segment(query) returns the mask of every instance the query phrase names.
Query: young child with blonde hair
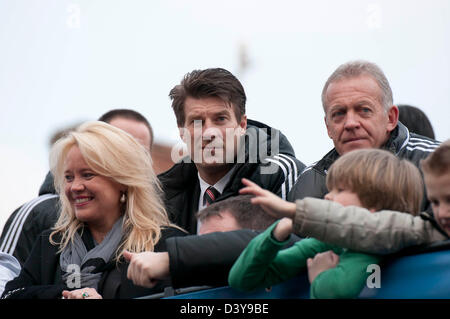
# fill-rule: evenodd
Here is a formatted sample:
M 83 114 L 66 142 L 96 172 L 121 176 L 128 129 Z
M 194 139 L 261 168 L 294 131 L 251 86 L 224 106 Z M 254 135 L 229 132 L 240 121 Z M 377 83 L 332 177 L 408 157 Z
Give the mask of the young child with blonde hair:
M 234 264 L 229 274 L 229 285 L 239 290 L 251 290 L 271 286 L 294 277 L 306 269 L 311 285 L 310 294 L 311 298 L 356 298 L 364 286 L 368 277 L 367 266 L 381 262 L 381 256 L 365 254 L 325 243 L 314 238 L 303 239 L 287 249 L 282 249 L 293 230 L 293 222 L 291 218 L 284 218 L 275 223 L 265 231 L 253 239 Z M 328 201 L 320 209 L 328 209 L 326 204 L 333 206 L 332 201 L 344 206 L 362 207 L 374 212 L 381 210 L 394 210 L 408 212 L 413 215 L 418 215 L 423 194 L 423 185 L 420 173 L 414 165 L 406 160 L 397 158 L 389 152 L 377 149 L 364 149 L 350 152 L 339 158 L 331 167 L 327 177 L 327 187 L 330 191 L 325 197 Z M 242 179 L 246 187 L 240 191 L 244 194 L 253 194 L 252 203 L 260 205 L 267 212 L 278 217 L 287 216 L 293 217 L 296 211 L 301 210 L 302 201 L 295 203 L 287 202 L 270 192 L 247 180 Z

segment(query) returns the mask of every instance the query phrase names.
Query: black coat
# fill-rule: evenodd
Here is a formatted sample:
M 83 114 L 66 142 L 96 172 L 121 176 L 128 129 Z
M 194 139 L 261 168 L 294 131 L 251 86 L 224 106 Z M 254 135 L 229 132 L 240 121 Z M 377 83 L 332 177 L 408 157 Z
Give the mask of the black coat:
M 42 299 L 61 298 L 63 290 L 69 290 L 62 279 L 62 271 L 59 263 L 60 255 L 58 252 L 58 246 L 52 245 L 49 240 L 50 230 L 47 230 L 39 236 L 31 252 L 18 277 L 8 282 L 5 288 L 2 298 L 17 299 Z M 99 281 L 98 292 L 104 299 L 129 298 L 144 296 L 160 292 L 166 287 L 172 284 L 168 281 L 163 281 L 153 288 L 147 288 L 136 286 L 127 278 L 128 263 L 122 260 L 118 263 L 114 260 L 106 264 L 103 269 L 102 279 Z M 166 251 L 166 239 L 170 237 L 179 236 L 183 236 L 186 234 L 177 228 L 163 228 L 161 238 L 155 247 L 154 251 L 159 252 Z

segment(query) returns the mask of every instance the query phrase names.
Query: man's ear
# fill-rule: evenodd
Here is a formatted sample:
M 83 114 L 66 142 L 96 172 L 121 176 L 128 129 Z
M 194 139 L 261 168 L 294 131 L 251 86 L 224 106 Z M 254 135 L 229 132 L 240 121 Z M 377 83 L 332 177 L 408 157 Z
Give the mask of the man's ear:
M 239 124 L 241 131 L 242 134 L 240 135 L 244 135 L 246 133 L 247 123 L 247 117 L 245 114 L 241 116 L 241 120 Z
M 327 120 L 327 116 L 325 114 L 324 119 L 324 121 L 326 126 L 328 135 L 330 139 L 333 139 L 332 135 L 329 128 Z
M 397 126 L 399 117 L 399 111 L 397 106 L 393 105 L 388 111 L 387 113 L 388 117 L 387 131 L 390 132 L 394 130 Z
M 186 128 L 184 127 L 178 127 L 179 131 L 179 135 L 182 140 L 185 141 L 185 132 Z

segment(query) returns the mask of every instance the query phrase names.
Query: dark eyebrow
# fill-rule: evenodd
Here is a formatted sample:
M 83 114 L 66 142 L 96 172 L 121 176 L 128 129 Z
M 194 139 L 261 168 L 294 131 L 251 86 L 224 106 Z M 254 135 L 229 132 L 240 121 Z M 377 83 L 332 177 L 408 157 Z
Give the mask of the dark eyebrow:
M 221 110 L 223 111 L 220 111 L 216 113 L 214 113 L 214 116 L 218 116 L 227 115 L 227 117 L 230 113 L 226 110 Z
M 186 119 L 197 118 L 202 117 L 202 114 L 204 113 L 200 112 L 198 113 L 192 113 L 187 116 Z

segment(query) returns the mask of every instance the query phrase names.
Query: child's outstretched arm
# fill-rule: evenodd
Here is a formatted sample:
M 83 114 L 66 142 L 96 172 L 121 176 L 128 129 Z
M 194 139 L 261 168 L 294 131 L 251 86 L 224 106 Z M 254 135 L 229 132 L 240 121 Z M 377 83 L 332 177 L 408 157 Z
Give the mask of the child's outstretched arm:
M 261 208 L 269 214 L 277 218 L 287 217 L 292 218 L 294 217 L 296 209 L 295 203 L 287 202 L 271 192 L 262 188 L 258 185 L 254 183 L 247 179 L 243 178 L 242 183 L 246 186 L 239 191 L 240 194 L 250 194 L 256 196 L 251 199 L 251 203 L 255 205 L 260 205 Z
M 313 198 L 306 198 L 296 202 L 296 212 L 293 221 L 293 232 L 302 237 L 313 237 L 325 242 L 358 251 L 376 254 L 384 254 L 393 253 L 410 246 L 429 243 L 446 239 L 427 221 L 418 216 L 413 216 L 407 213 L 384 211 L 373 213 L 364 208 L 353 206 L 343 206 L 335 202 Z

